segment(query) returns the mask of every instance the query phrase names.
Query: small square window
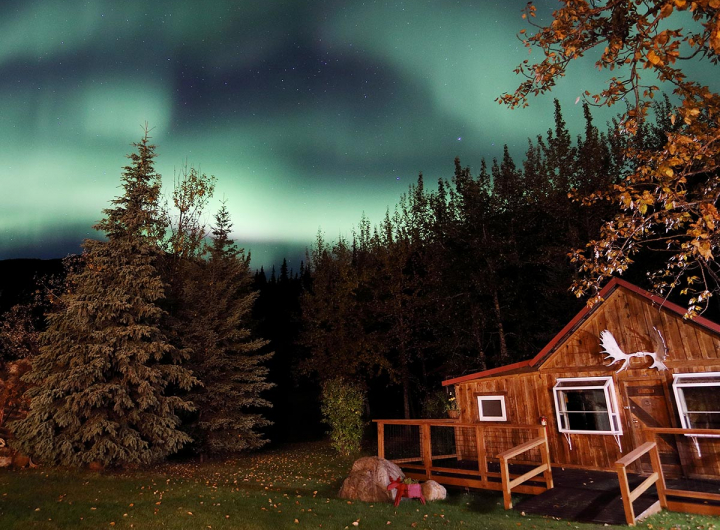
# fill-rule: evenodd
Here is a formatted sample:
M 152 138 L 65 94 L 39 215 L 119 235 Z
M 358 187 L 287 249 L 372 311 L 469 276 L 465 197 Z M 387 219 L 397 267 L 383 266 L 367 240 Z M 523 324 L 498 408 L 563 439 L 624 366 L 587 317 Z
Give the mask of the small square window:
M 478 403 L 479 419 L 481 421 L 507 421 L 507 417 L 505 403 L 505 397 L 501 395 L 494 395 L 490 396 L 477 396 Z

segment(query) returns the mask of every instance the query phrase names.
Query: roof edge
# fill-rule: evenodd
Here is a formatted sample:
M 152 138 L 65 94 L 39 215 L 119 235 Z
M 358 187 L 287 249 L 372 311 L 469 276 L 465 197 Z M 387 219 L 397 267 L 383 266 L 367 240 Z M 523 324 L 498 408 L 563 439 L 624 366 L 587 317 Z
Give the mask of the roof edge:
M 531 360 L 523 361 L 490 369 L 483 371 L 443 381 L 441 385 L 447 386 L 465 381 L 471 379 L 489 376 L 498 373 L 503 373 L 515 369 L 530 366 Z

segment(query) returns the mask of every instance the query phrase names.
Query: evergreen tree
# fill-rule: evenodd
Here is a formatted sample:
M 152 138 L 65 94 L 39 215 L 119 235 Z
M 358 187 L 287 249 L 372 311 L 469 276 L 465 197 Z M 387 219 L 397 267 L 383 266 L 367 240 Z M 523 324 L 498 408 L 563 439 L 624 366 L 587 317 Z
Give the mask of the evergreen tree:
M 312 353 L 300 365 L 301 372 L 307 375 L 315 375 L 322 381 L 336 377 L 352 380 L 365 379 L 375 367 L 372 334 L 367 333 L 362 321 L 362 305 L 358 303 L 357 295 L 359 284 L 359 275 L 350 245 L 342 238 L 331 247 L 324 242 L 322 234 L 318 234 L 316 243 L 308 256 L 308 262 L 313 274 L 311 289 L 302 296 L 302 315 L 303 329 L 299 342 Z
M 254 284 L 261 288 L 265 286 L 267 283 L 267 279 L 264 271 L 264 267 L 260 266 L 262 267 L 255 273 L 255 277 Z
M 268 370 L 263 364 L 271 357 L 272 353 L 259 353 L 268 341 L 253 338 L 250 326 L 251 311 L 258 294 L 250 289 L 254 279 L 249 267 L 250 256 L 236 246 L 230 235 L 232 225 L 227 207 L 223 205 L 215 217 L 215 225 L 212 230 L 212 244 L 207 246 L 208 260 L 199 269 L 199 275 L 188 283 L 187 305 L 180 317 L 186 324 L 184 343 L 193 351 L 189 365 L 202 385 L 190 391 L 188 395 L 197 408 L 197 417 L 187 427 L 195 441 L 195 450 L 202 454 L 235 451 L 260 447 L 267 442 L 257 430 L 270 424 L 261 414 L 255 412 L 255 408 L 273 406 L 259 394 L 275 385 L 266 381 Z
M 550 178 L 555 188 L 565 193 L 575 186 L 576 182 L 575 173 L 575 159 L 576 151 L 572 144 L 571 136 L 568 130 L 562 114 L 561 107 L 559 102 L 556 98 L 554 101 L 554 116 L 555 126 L 554 135 L 552 130 L 547 130 L 548 141 L 546 155 L 548 162 L 548 168 L 550 172 Z
M 279 282 L 284 284 L 288 282 L 289 278 L 289 271 L 287 262 L 286 258 L 284 258 L 280 269 L 280 273 Z
M 96 462 L 105 465 L 141 464 L 159 460 L 181 448 L 191 438 L 179 429 L 177 412 L 192 408 L 189 402 L 169 392 L 171 388 L 189 389 L 196 381 L 188 370 L 181 366 L 182 353 L 170 345 L 159 327 L 162 311 L 157 304 L 164 294 L 164 287 L 155 266 L 165 226 L 159 213 L 160 175 L 154 171 L 155 146 L 150 145 L 147 130 L 122 175 L 123 196 L 114 199 L 95 229 L 105 233 L 107 241 L 86 240 L 84 244 L 85 269 L 70 274 L 70 289 L 61 298 L 61 309 L 49 316 L 49 328 L 43 333 L 41 353 L 35 358 L 29 381 L 35 385 L 29 392 L 31 407 L 28 417 L 13 425 L 19 450 L 48 464 L 81 465 Z

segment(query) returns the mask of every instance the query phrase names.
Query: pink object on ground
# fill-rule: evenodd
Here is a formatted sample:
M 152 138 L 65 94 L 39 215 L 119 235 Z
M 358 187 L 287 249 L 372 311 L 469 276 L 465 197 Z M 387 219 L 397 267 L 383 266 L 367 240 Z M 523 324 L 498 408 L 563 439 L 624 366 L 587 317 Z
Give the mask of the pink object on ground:
M 395 506 L 398 506 L 402 497 L 411 498 L 419 498 L 424 506 L 426 502 L 422 492 L 422 488 L 420 484 L 404 484 L 399 477 L 392 480 L 388 486 L 388 490 L 396 489 L 397 491 L 394 503 Z

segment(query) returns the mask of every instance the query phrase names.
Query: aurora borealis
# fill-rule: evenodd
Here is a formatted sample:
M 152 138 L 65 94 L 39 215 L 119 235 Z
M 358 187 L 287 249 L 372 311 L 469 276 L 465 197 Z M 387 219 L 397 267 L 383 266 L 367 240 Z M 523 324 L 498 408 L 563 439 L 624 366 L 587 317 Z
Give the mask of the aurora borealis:
M 505 142 L 519 161 L 527 146 L 527 139 L 552 127 L 552 98 L 558 97 L 570 127 L 579 128 L 583 109 L 574 103 L 586 85 L 602 79 L 590 60 L 572 67 L 573 79 L 564 79 L 553 94 L 539 98 L 527 109 L 509 110 L 493 100 L 521 82 L 512 69 L 529 54 L 515 36 L 524 26 L 520 11 L 526 1 L 313 1 L 245 0 L 241 2 L 10 0 L 0 6 L 0 257 L 60 257 L 77 250 L 82 238 L 98 236 L 91 227 L 117 192 L 124 157 L 141 135 L 141 124 L 148 121 L 158 150 L 157 168 L 167 186 L 184 162 L 219 178 L 211 214 L 225 196 L 234 222 L 236 242 L 253 252 L 253 267 L 275 263 L 284 256 L 299 256 L 321 228 L 328 239 L 350 234 L 363 212 L 376 224 L 422 170 L 428 183 L 451 175 L 454 156 L 476 169 L 482 157 L 498 156 Z M 555 2 L 542 2 L 539 14 L 547 16 Z

